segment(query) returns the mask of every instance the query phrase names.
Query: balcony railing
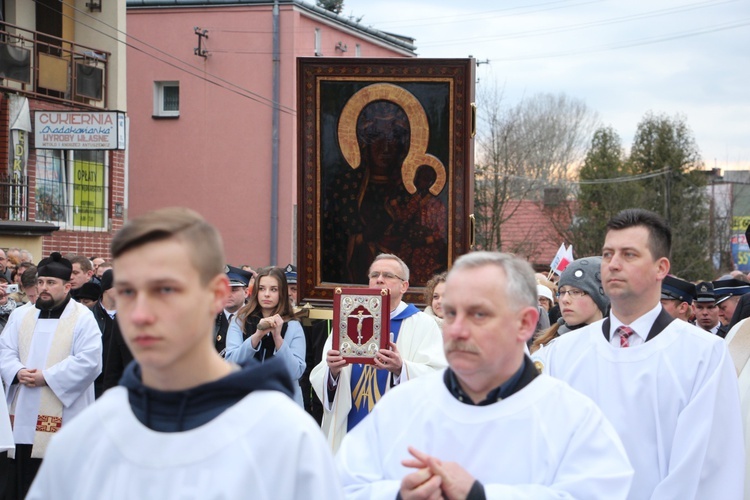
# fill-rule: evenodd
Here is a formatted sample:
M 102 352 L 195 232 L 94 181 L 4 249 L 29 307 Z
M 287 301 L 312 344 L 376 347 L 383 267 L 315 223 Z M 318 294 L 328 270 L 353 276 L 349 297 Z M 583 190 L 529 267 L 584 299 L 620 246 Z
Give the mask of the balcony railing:
M 24 221 L 28 220 L 28 213 L 27 209 L 28 199 L 28 178 L 17 174 L 9 174 L 4 172 L 0 172 L 0 220 Z
M 107 109 L 107 71 L 110 53 L 97 49 L 35 31 L 28 30 L 12 24 L 0 22 L 0 89 L 6 89 L 54 101 L 72 103 L 97 109 Z

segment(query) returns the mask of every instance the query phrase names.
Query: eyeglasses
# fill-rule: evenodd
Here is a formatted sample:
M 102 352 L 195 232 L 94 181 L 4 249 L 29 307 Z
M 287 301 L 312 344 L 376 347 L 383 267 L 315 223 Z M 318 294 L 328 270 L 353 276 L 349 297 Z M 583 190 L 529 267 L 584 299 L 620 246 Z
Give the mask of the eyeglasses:
M 397 275 L 390 272 L 385 271 L 383 272 L 373 271 L 368 275 L 370 280 L 374 280 L 379 278 L 382 274 L 383 279 L 393 279 L 395 278 L 403 282 L 406 281 L 406 280 Z
M 568 290 L 564 290 L 558 291 L 556 295 L 559 298 L 563 298 L 567 293 L 572 299 L 576 299 L 588 294 L 586 292 L 578 289 L 570 289 Z

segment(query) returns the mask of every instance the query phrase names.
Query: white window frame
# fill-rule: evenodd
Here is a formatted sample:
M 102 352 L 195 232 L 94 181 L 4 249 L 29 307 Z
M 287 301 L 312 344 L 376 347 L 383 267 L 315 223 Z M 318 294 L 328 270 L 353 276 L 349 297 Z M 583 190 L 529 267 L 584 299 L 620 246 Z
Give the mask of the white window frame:
M 320 28 L 315 28 L 314 35 L 314 52 L 315 56 L 323 56 L 322 49 L 322 32 Z
M 179 81 L 154 81 L 154 98 L 153 117 L 170 117 L 172 118 L 180 116 L 179 103 L 177 110 L 166 110 L 164 106 L 164 89 L 167 87 L 176 87 L 178 90 L 178 95 L 180 86 Z

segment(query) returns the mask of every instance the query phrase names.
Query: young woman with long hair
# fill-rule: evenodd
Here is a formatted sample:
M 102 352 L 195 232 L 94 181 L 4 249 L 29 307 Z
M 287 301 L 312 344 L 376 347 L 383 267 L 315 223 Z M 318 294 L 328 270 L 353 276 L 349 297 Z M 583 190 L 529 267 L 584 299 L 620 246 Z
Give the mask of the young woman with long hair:
M 252 357 L 261 363 L 275 356 L 283 359 L 295 383 L 295 401 L 303 405 L 302 395 L 298 381 L 305 369 L 306 342 L 301 324 L 294 318 L 292 305 L 289 299 L 287 281 L 283 270 L 275 267 L 270 267 L 259 270 L 249 301 L 238 312 L 228 329 L 226 347 L 226 359 L 242 364 Z

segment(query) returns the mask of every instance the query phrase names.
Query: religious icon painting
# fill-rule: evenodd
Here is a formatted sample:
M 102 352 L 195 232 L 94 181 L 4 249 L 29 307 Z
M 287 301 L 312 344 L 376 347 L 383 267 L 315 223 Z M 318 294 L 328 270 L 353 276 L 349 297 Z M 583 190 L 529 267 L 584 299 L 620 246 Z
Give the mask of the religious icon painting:
M 322 305 L 331 301 L 335 287 L 368 283 L 368 267 L 379 253 L 398 255 L 410 269 L 409 290 L 404 299 L 409 302 L 421 302 L 422 288 L 434 274 L 446 271 L 458 256 L 470 250 L 473 236 L 470 216 L 473 208 L 474 61 L 470 59 L 412 59 L 300 58 L 298 62 L 298 222 L 298 240 L 303 249 L 299 256 L 301 301 Z
M 388 289 L 353 288 L 343 288 L 337 287 L 334 292 L 333 313 L 333 337 L 332 342 L 334 350 L 339 350 L 346 361 L 352 363 L 374 364 L 374 359 L 380 349 L 388 349 L 390 340 L 390 297 Z

